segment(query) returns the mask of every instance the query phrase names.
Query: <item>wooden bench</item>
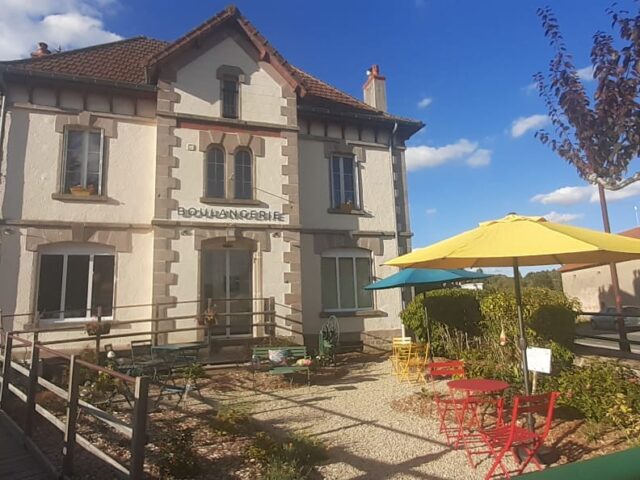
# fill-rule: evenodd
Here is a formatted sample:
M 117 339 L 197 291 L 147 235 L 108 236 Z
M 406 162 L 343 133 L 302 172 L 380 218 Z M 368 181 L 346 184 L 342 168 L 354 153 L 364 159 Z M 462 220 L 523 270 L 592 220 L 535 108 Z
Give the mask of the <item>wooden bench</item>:
M 255 370 L 261 370 L 263 361 L 269 362 L 269 351 L 272 350 L 287 350 L 289 358 L 296 360 L 309 358 L 306 347 L 304 346 L 284 346 L 280 347 L 268 346 L 254 346 L 252 355 L 254 359 L 259 359 L 260 363 L 258 366 L 257 362 L 252 361 L 252 369 L 255 376 Z M 294 365 L 286 366 L 273 366 L 269 363 L 269 367 L 268 374 L 273 375 L 291 375 L 291 383 L 293 380 L 293 373 L 306 372 L 307 376 L 307 384 L 310 385 L 310 370 L 309 366 Z

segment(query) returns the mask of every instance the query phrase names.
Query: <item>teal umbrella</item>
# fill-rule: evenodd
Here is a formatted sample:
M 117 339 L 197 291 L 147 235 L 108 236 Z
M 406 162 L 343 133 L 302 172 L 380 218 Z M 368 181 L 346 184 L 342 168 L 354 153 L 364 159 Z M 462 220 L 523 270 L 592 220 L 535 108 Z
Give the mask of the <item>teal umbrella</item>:
M 492 275 L 460 269 L 453 269 L 449 270 L 443 269 L 406 268 L 388 277 L 379 280 L 364 287 L 367 290 L 375 290 L 406 287 L 411 287 L 423 285 L 442 285 L 446 283 L 477 280 L 484 279 Z M 430 342 L 428 314 L 425 304 L 425 327 L 427 327 L 427 335 Z M 404 324 L 402 330 L 404 336 Z
M 408 268 L 400 271 L 388 277 L 379 280 L 364 287 L 367 290 L 375 290 L 426 285 L 442 284 L 452 282 L 478 280 L 490 277 L 491 275 L 478 272 L 473 272 L 462 269 L 454 269 L 450 270 L 436 269 Z

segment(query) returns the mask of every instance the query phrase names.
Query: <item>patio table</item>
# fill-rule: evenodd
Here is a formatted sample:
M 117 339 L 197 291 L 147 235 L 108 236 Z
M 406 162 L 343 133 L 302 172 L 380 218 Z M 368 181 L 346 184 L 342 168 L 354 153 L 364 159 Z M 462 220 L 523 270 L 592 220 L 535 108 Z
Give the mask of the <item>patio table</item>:
M 465 419 L 471 405 L 471 419 L 469 427 L 479 426 L 480 422 L 478 417 L 477 410 L 480 404 L 483 403 L 483 397 L 495 394 L 500 394 L 510 386 L 507 382 L 493 379 L 475 378 L 470 379 L 462 379 L 449 381 L 447 385 L 451 392 L 452 399 L 456 397 L 456 392 L 460 392 L 464 394 L 462 401 L 454 411 L 458 422 L 458 433 L 454 444 L 457 448 L 461 440 L 465 440 Z

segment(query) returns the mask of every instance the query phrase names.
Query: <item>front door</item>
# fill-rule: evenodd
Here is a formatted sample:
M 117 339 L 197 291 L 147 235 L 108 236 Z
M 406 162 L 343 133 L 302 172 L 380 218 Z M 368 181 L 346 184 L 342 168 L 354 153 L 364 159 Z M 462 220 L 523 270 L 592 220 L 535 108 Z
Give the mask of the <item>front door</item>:
M 216 315 L 216 323 L 218 327 L 212 333 L 219 336 L 225 336 L 252 335 L 252 250 L 231 249 L 209 250 L 203 250 L 203 294 L 202 298 L 205 308 L 210 298 Z

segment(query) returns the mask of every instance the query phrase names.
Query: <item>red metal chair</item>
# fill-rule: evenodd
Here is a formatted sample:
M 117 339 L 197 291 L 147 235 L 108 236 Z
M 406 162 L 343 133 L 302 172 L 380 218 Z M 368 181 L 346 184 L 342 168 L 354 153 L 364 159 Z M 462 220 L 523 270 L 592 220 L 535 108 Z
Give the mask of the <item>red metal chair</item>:
M 488 453 L 495 459 L 484 480 L 488 480 L 492 477 L 496 469 L 500 467 L 504 475 L 508 480 L 511 476 L 503 461 L 505 455 L 510 451 L 518 465 L 517 475 L 521 474 L 530 462 L 534 463 L 540 471 L 542 466 L 535 456 L 538 450 L 543 444 L 549 432 L 553 416 L 555 403 L 559 393 L 553 392 L 544 394 L 529 396 L 521 396 L 515 397 L 510 422 L 492 429 L 478 431 L 488 450 L 468 452 L 471 462 L 471 454 Z M 526 428 L 519 426 L 518 422 L 528 415 L 535 413 L 545 416 L 545 421 L 541 432 L 531 431 Z M 526 456 L 522 461 L 515 452 L 525 452 Z
M 465 378 L 465 369 L 463 361 L 449 361 L 447 362 L 432 362 L 427 365 L 427 372 L 432 384 L 432 391 L 437 413 L 439 418 L 439 431 L 445 434 L 448 444 L 453 439 L 458 439 L 458 428 L 448 428 L 446 424 L 447 416 L 452 412 L 456 421 L 461 410 L 464 406 L 463 399 L 456 398 L 449 393 L 442 393 L 436 392 L 433 384 L 436 379 L 451 379 L 455 377 L 461 378 Z

